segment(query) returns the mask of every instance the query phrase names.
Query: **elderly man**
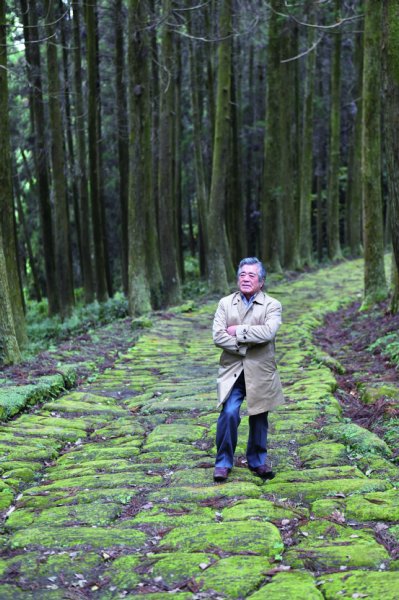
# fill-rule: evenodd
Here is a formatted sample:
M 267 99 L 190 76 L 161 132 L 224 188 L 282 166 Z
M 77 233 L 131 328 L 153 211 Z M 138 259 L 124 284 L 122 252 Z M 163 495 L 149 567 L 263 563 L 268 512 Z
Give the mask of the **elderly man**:
M 215 464 L 214 481 L 225 482 L 232 467 L 240 418 L 240 406 L 246 396 L 249 418 L 249 434 L 246 455 L 249 469 L 264 480 L 274 478 L 274 473 L 266 463 L 267 451 L 268 413 L 283 402 L 282 388 L 275 360 L 275 337 L 281 323 L 281 304 L 262 291 L 266 275 L 265 268 L 259 259 L 252 257 L 241 260 L 237 273 L 238 291 L 220 300 L 213 322 L 213 339 L 215 344 L 223 350 L 221 357 L 217 382 L 218 388 L 218 405 L 223 405 L 218 419 L 216 436 L 217 454 Z

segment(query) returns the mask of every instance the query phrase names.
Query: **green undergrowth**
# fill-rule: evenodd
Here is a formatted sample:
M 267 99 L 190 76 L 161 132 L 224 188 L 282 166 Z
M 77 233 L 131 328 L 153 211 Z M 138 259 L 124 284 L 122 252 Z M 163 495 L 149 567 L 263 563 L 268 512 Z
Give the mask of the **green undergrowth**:
M 393 363 L 399 368 L 399 331 L 394 331 L 396 332 L 391 332 L 379 338 L 372 344 L 367 348 L 371 352 L 380 351 L 389 361 Z
M 102 304 L 96 301 L 86 305 L 79 301 L 76 305 L 71 316 L 63 321 L 58 314 L 49 318 L 47 298 L 40 302 L 28 301 L 26 318 L 29 344 L 23 355 L 25 359 L 43 350 L 48 350 L 50 346 L 74 336 L 84 333 L 90 329 L 109 323 L 117 319 L 123 318 L 128 315 L 128 306 L 126 297 L 120 292 L 116 292 L 114 296 Z

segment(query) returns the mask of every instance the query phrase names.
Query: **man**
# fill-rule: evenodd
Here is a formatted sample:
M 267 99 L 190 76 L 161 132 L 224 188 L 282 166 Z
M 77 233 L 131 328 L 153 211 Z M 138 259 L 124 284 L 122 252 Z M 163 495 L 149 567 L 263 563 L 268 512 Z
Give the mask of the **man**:
M 213 326 L 213 339 L 215 344 L 223 350 L 221 357 L 217 382 L 218 390 L 218 405 L 223 405 L 218 419 L 216 439 L 217 451 L 214 474 L 214 480 L 221 482 L 226 480 L 233 465 L 233 458 L 237 442 L 238 427 L 240 422 L 240 407 L 246 395 L 249 418 L 249 434 L 246 455 L 249 469 L 264 480 L 274 478 L 274 473 L 266 463 L 267 451 L 268 412 L 274 409 L 283 402 L 282 388 L 275 360 L 275 336 L 281 324 L 281 304 L 262 291 L 266 275 L 265 268 L 259 259 L 252 257 L 241 260 L 237 274 L 238 291 L 220 300 L 214 319 Z

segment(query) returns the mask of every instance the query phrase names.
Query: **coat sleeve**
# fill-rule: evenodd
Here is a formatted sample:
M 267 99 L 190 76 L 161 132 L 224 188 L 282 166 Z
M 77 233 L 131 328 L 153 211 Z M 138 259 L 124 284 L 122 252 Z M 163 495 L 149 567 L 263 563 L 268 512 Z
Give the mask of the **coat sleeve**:
M 228 326 L 227 320 L 226 309 L 223 298 L 219 303 L 213 322 L 213 340 L 216 346 L 230 353 L 241 356 L 245 356 L 247 349 L 246 343 L 240 344 L 237 337 L 229 335 L 226 330 Z
M 260 325 L 238 325 L 236 332 L 236 338 L 239 343 L 248 344 L 262 344 L 272 341 L 275 337 L 278 330 L 282 322 L 281 316 L 282 312 L 282 308 L 281 303 L 274 299 L 273 302 L 267 307 L 264 324 Z

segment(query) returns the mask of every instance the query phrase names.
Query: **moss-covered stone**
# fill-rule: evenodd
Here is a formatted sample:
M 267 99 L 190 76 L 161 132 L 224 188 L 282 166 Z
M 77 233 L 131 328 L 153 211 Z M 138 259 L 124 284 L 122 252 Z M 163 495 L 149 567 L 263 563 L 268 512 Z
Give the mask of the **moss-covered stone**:
M 344 573 L 332 573 L 318 579 L 319 588 L 327 600 L 334 600 L 338 598 L 346 599 L 361 598 L 392 600 L 397 600 L 398 596 L 399 582 L 399 572 L 384 572 L 348 571 Z
M 384 491 L 392 487 L 390 483 L 384 480 L 361 478 L 355 478 L 353 479 L 336 479 L 324 480 L 313 482 L 288 483 L 279 483 L 274 480 L 267 482 L 262 487 L 263 493 L 269 495 L 271 494 L 276 495 L 280 498 L 285 497 L 301 500 L 307 502 L 313 502 L 319 498 L 331 496 L 344 496 L 375 491 Z
M 274 575 L 271 581 L 249 596 L 250 600 L 286 600 L 290 599 L 294 600 L 323 600 L 323 596 L 316 586 L 315 580 L 310 574 L 296 571 L 284 572 Z
M 217 556 L 209 553 L 195 552 L 196 553 L 180 552 L 176 552 L 169 554 L 158 554 L 153 561 L 150 569 L 149 580 L 154 580 L 161 577 L 163 583 L 169 586 L 173 587 L 182 582 L 195 577 L 201 580 L 205 569 L 218 560 Z
M 281 552 L 283 545 L 279 531 L 272 523 L 263 523 L 246 521 L 242 522 L 236 521 L 233 528 L 230 523 L 221 523 L 201 524 L 194 526 L 188 531 L 183 528 L 178 527 L 165 535 L 160 544 L 160 548 L 177 549 L 189 552 L 206 552 L 212 549 L 218 549 L 232 554 L 245 553 L 258 554 L 272 558 Z
M 105 577 L 110 580 L 111 585 L 121 590 L 130 590 L 135 587 L 140 583 L 141 579 L 140 575 L 134 570 L 141 563 L 141 559 L 136 555 L 125 555 L 127 556 L 122 556 L 114 560 L 111 566 L 107 568 L 104 574 Z
M 232 557 L 222 558 L 205 569 L 202 574 L 196 577 L 200 587 L 201 591 L 212 590 L 229 598 L 245 598 L 261 584 L 265 577 L 265 572 L 270 568 L 270 564 L 264 557 L 252 556 L 230 556 Z
M 152 492 L 148 495 L 148 499 L 152 501 L 159 502 L 180 501 L 195 502 L 213 499 L 236 498 L 240 497 L 253 498 L 258 498 L 261 496 L 263 487 L 255 484 L 229 482 L 225 484 L 215 484 L 209 487 L 194 487 L 182 486 L 174 488 L 163 489 L 158 491 Z
M 299 519 L 308 517 L 309 513 L 307 509 L 302 507 L 295 508 L 286 506 L 282 502 L 280 505 L 264 499 L 251 499 L 247 500 L 241 500 L 230 506 L 222 510 L 222 515 L 223 521 L 249 520 L 266 521 L 271 521 L 283 519 Z
M 29 579 L 33 580 L 37 583 L 47 583 L 51 581 L 63 584 L 76 581 L 76 574 L 87 575 L 94 569 L 102 564 L 104 560 L 98 552 L 69 552 L 61 551 L 57 553 L 46 553 L 35 551 L 31 552 L 25 552 L 2 561 L 0 565 L 0 576 L 5 580 L 11 577 L 14 582 L 23 584 Z
M 348 464 L 348 459 L 345 446 L 343 444 L 335 443 L 317 442 L 319 443 L 310 444 L 306 446 L 301 446 L 298 450 L 299 457 L 304 467 L 305 466 L 314 468 L 328 466 L 335 466 Z
M 373 453 L 380 454 L 387 457 L 391 457 L 392 452 L 385 442 L 375 434 L 360 426 L 354 423 L 343 423 L 332 426 L 323 427 L 323 434 L 336 441 L 339 441 L 349 445 L 356 450 L 362 453 Z
M 36 527 L 61 527 L 73 525 L 84 526 L 104 526 L 114 521 L 121 511 L 121 506 L 115 503 L 93 502 L 94 503 L 59 507 L 43 511 L 37 515 L 33 510 L 21 509 L 14 511 L 8 518 L 5 524 L 7 530 L 15 530 L 24 528 L 33 525 Z
M 390 399 L 399 400 L 399 388 L 393 384 L 381 383 L 374 384 L 370 384 L 366 385 L 362 384 L 359 388 L 360 394 L 360 398 L 364 404 L 369 404 L 375 402 L 382 398 Z
M 298 532 L 300 536 L 298 544 L 285 553 L 284 560 L 295 568 L 305 567 L 313 571 L 318 571 L 328 569 L 338 569 L 343 566 L 356 567 L 366 567 L 374 569 L 378 568 L 381 564 L 389 562 L 389 555 L 386 549 L 374 539 L 374 535 L 371 531 L 359 530 L 327 521 L 312 521 L 301 527 Z
M 44 588 L 26 591 L 24 588 L 9 584 L 4 583 L 0 583 L 0 596 L 2 600 L 65 600 L 65 594 L 63 590 L 57 589 L 52 585 L 52 589 L 48 589 Z M 49 583 L 46 587 L 50 587 Z
M 93 548 L 104 549 L 121 546 L 132 548 L 137 548 L 142 546 L 146 540 L 146 536 L 143 532 L 131 529 L 127 531 L 114 528 L 96 527 L 67 527 L 63 529 L 57 528 L 39 528 L 33 527 L 26 530 L 18 531 L 11 536 L 10 541 L 10 549 L 17 549 L 26 547 L 31 548 L 51 548 L 55 549 L 68 548 L 78 548 L 82 546 L 88 549 Z

